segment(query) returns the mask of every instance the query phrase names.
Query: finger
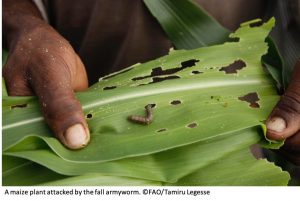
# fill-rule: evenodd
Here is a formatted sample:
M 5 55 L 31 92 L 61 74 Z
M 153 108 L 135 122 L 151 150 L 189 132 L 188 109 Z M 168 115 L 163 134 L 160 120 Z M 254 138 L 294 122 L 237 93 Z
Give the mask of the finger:
M 284 144 L 282 148 L 281 149 L 291 153 L 292 154 L 298 154 L 300 158 L 300 132 L 299 130 L 296 134 L 286 139 Z
M 36 68 L 30 71 L 30 75 L 32 76 L 31 85 L 34 91 L 39 98 L 40 103 L 45 119 L 60 141 L 67 147 L 71 149 L 78 149 L 87 145 L 90 139 L 89 131 L 80 103 L 75 97 L 72 87 L 72 77 L 74 73 L 72 69 L 70 70 L 69 66 L 72 65 L 76 67 L 76 62 L 67 63 L 62 59 L 57 56 L 55 62 L 49 61 L 45 58 L 37 63 L 39 63 L 39 68 Z M 80 79 L 85 79 L 84 75 L 83 77 L 77 77 Z
M 280 153 L 285 156 L 288 160 L 296 165 L 300 165 L 300 131 L 294 135 L 289 138 L 287 138 L 283 147 L 278 151 L 282 152 Z
M 286 159 L 292 163 L 296 165 L 300 165 L 300 131 L 286 139 L 284 145 L 278 150 L 273 150 L 277 153 L 282 156 Z
M 271 139 L 278 140 L 282 140 L 287 138 L 297 133 L 300 129 L 300 61 L 298 61 L 295 67 L 293 76 L 289 86 L 285 93 L 272 111 L 266 124 L 267 126 L 267 137 Z
M 18 69 L 18 63 L 24 63 L 24 61 L 18 61 L 17 57 L 16 57 L 12 55 L 8 59 L 3 69 L 3 75 L 8 93 L 8 95 L 13 96 L 28 96 L 33 95 L 33 93 L 29 85 L 28 84 L 26 76 L 25 77 L 26 71 L 25 73 L 17 72 L 19 73 L 14 72 Z

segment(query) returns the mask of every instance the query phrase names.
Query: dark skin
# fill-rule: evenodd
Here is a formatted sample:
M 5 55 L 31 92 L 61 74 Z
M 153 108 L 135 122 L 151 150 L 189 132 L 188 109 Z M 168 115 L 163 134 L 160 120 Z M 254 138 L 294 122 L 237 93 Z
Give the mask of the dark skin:
M 85 90 L 88 86 L 88 81 L 84 65 L 69 43 L 49 25 L 43 21 L 41 16 L 38 10 L 30 0 L 3 0 L 3 33 L 8 46 L 10 55 L 7 62 L 4 67 L 3 72 L 9 95 L 20 96 L 33 95 L 37 95 L 46 121 L 57 137 L 65 146 L 71 149 L 78 149 L 83 147 L 88 144 L 90 137 L 88 126 L 86 122 L 79 102 L 75 99 L 74 91 Z M 300 165 L 300 60 L 296 64 L 293 77 L 287 90 L 270 115 L 267 121 L 267 135 L 270 139 L 279 140 L 286 139 L 286 142 L 281 151 L 287 158 L 296 164 Z
M 37 95 L 46 121 L 61 142 L 70 149 L 77 149 L 83 147 L 89 142 L 89 133 L 88 126 L 85 120 L 84 115 L 79 102 L 74 95 L 74 91 L 85 90 L 88 86 L 88 80 L 84 65 L 69 43 L 49 25 L 43 21 L 38 10 L 31 1 L 18 0 L 16 1 L 3 1 L 3 30 L 9 50 L 9 58 L 3 70 L 3 74 L 7 87 L 9 95 L 16 96 Z

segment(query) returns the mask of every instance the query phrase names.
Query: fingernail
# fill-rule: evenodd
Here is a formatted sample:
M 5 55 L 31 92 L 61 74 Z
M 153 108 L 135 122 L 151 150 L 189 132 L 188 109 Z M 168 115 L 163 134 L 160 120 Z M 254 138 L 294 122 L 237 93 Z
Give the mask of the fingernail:
M 89 141 L 89 135 L 81 124 L 76 124 L 68 128 L 64 134 L 66 144 L 68 148 L 75 149 L 81 148 L 85 146 L 86 146 Z
M 277 132 L 281 132 L 286 129 L 286 124 L 285 120 L 279 117 L 274 117 L 272 118 L 268 121 L 266 127 L 267 125 L 267 129 Z

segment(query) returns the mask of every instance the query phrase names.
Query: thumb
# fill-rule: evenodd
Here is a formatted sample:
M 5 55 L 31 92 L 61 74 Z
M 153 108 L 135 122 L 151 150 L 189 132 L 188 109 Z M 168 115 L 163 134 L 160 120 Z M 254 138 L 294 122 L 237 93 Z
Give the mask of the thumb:
M 266 124 L 267 126 L 267 137 L 274 140 L 282 140 L 287 138 L 297 133 L 300 129 L 300 59 L 296 65 L 294 69 L 294 73 L 291 81 L 285 93 L 272 111 Z
M 60 66 L 40 68 L 36 69 L 30 73 L 32 77 L 31 80 L 31 85 L 39 100 L 45 120 L 53 131 L 58 139 L 67 147 L 71 149 L 80 149 L 87 145 L 90 139 L 90 133 L 79 101 L 75 97 L 73 89 L 74 85 L 72 82 L 72 74 L 67 66 Z M 87 80 L 85 73 L 81 79 Z
M 58 90 L 50 92 L 45 95 L 42 93 L 38 93 L 38 96 L 40 96 L 40 102 L 41 106 L 45 119 L 60 141 L 67 147 L 71 149 L 77 149 L 85 147 L 89 143 L 90 137 L 88 126 L 85 120 L 84 115 L 79 102 L 75 97 L 73 91 L 68 89 L 64 90 Z M 52 85 L 51 88 L 57 88 Z M 51 83 L 48 84 L 51 85 Z

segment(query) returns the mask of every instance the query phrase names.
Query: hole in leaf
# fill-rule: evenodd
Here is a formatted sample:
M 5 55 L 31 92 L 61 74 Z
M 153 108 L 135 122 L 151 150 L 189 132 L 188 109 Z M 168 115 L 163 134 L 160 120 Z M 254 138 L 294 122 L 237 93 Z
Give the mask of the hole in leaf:
M 252 104 L 251 102 L 250 107 L 255 108 L 260 108 L 260 105 L 258 103 L 254 103 Z
M 186 68 L 195 66 L 197 62 L 198 62 L 200 61 L 196 59 L 192 59 L 190 60 L 186 60 L 188 61 L 181 62 L 181 67 L 182 69 L 181 70 Z
M 20 108 L 26 108 L 27 106 L 27 104 L 16 104 L 18 105 L 13 105 L 12 104 L 11 109 Z
M 265 158 L 263 151 L 261 148 L 262 147 L 258 144 L 254 144 L 249 147 L 252 155 L 257 159 L 261 159 Z
M 191 72 L 193 73 L 191 74 L 197 74 L 204 73 L 196 70 Z
M 228 40 L 228 42 L 239 42 L 240 40 L 240 38 L 238 37 L 229 37 Z
M 154 81 L 147 83 L 150 84 L 160 82 L 167 80 L 176 79 L 181 78 L 178 76 L 169 76 L 165 77 L 156 77 L 152 78 L 153 80 Z
M 260 100 L 257 93 L 256 92 L 252 92 L 245 95 L 246 96 L 238 97 L 239 100 L 248 102 L 250 107 L 253 108 L 260 108 L 260 105 L 256 102 Z
M 194 128 L 198 126 L 198 124 L 196 123 L 191 123 L 187 125 L 187 127 L 192 128 Z
M 107 86 L 109 87 L 104 87 L 103 90 L 109 90 L 117 88 L 117 86 Z
M 179 100 L 173 100 L 171 103 L 172 105 L 176 105 L 181 104 L 181 101 Z
M 255 27 L 260 26 L 264 23 L 261 21 L 256 21 L 258 22 L 254 22 L 248 25 L 251 27 Z
M 246 67 L 246 63 L 244 61 L 240 60 L 237 60 L 235 61 L 231 64 L 227 65 L 229 66 L 221 67 L 219 71 L 225 71 L 226 74 L 230 74 L 237 73 L 237 70 L 241 70 L 242 68 Z
M 118 73 L 112 74 L 114 75 L 109 75 L 105 77 L 102 78 L 102 80 L 105 80 L 116 76 L 127 72 L 133 69 L 134 68 L 129 68 L 131 69 L 127 69 L 122 71 Z
M 168 130 L 165 128 L 163 128 L 156 131 L 157 132 L 163 132 Z
M 88 113 L 86 116 L 87 119 L 90 119 L 94 116 L 90 113 Z
M 152 77 L 164 75 L 168 75 L 176 73 L 186 68 L 190 67 L 195 66 L 196 63 L 200 61 L 199 60 L 193 59 L 189 60 L 188 60 L 181 63 L 181 67 L 179 67 L 168 69 L 163 70 L 162 67 L 159 67 L 153 68 L 151 74 L 149 75 L 139 77 L 135 77 L 131 79 L 134 81 L 136 81 Z M 169 77 L 171 77 L 170 75 Z

